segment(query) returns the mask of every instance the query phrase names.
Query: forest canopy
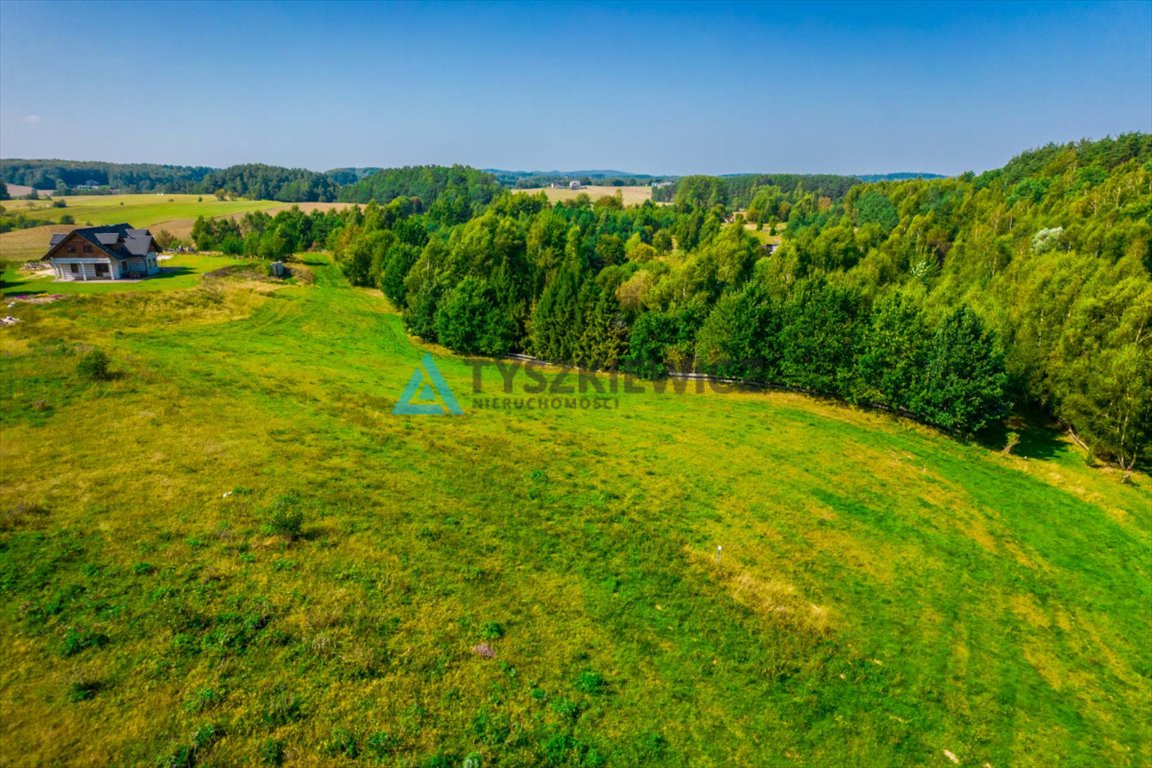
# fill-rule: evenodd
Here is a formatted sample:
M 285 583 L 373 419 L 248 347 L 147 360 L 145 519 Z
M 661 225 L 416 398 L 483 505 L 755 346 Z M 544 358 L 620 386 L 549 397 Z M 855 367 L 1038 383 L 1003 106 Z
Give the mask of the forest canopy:
M 949 179 L 916 179 L 870 183 L 833 177 L 686 177 L 677 184 L 673 205 L 624 207 L 612 199 L 550 203 L 540 195 L 500 194 L 463 221 L 430 216 L 406 204 L 373 208 L 334 232 L 330 243 L 349 277 L 358 284 L 380 287 L 404 313 L 411 332 L 461 352 L 491 355 L 519 352 L 594 369 L 621 369 L 648 377 L 691 371 L 800 389 L 892 410 L 958 434 L 973 434 L 1013 413 L 1045 412 L 1068 427 L 1099 456 L 1129 467 L 1152 457 L 1152 136 L 1132 133 L 1115 139 L 1047 147 L 1023 154 L 998 171 Z M 756 225 L 779 229 L 782 244 L 771 253 Z
M 408 168 L 369 175 L 341 192 L 343 199 L 373 201 L 344 211 L 250 215 L 240 222 L 198 223 L 197 244 L 260 256 L 311 248 L 330 248 L 353 284 L 380 288 L 403 313 L 410 332 L 464 354 L 528 353 L 555 362 L 655 377 L 691 372 L 802 390 L 896 412 L 959 435 L 977 434 L 1013 414 L 1044 414 L 1066 426 L 1099 457 L 1129 468 L 1152 459 L 1152 135 L 1130 133 L 1114 139 L 1046 147 L 1021 154 L 1000 170 L 954 178 L 866 182 L 783 177 L 686 177 L 678 182 L 673 205 L 624 206 L 618 197 L 550 203 L 545 196 L 502 191 L 492 176 L 467 168 Z

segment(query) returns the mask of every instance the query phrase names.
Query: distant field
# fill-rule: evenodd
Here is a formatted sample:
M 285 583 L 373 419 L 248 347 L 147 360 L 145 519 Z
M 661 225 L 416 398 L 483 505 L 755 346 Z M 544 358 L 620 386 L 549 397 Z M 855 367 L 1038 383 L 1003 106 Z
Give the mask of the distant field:
M 24 185 L 6 184 L 7 192 L 10 197 L 15 199 L 29 195 L 34 189 L 30 186 Z
M 157 232 L 163 229 L 178 237 L 189 238 L 194 220 L 199 216 L 214 218 L 240 215 L 254 211 L 265 211 L 271 214 L 289 208 L 294 204 L 267 200 L 243 200 L 221 201 L 210 195 L 201 196 L 186 194 L 164 195 L 148 194 L 110 196 L 106 195 L 65 197 L 67 208 L 54 208 L 49 201 L 4 201 L 4 206 L 9 212 L 20 213 L 31 219 L 48 222 L 57 221 L 64 215 L 71 215 L 75 220 L 75 226 L 115 224 L 125 222 L 134 226 L 150 228 Z M 0 260 L 25 261 L 38 258 L 46 251 L 51 234 L 72 229 L 69 225 L 47 224 L 43 226 L 0 234 Z M 304 212 L 346 207 L 348 203 L 298 203 Z
M 600 186 L 588 186 L 578 190 L 543 188 L 516 190 L 533 194 L 543 191 L 551 202 L 564 201 L 573 199 L 579 195 L 585 194 L 594 200 L 606 196 L 614 196 L 618 192 L 622 194 L 625 205 L 637 205 L 651 199 L 651 188 L 646 186 L 624 187 Z
M 765 244 L 772 244 L 779 245 L 782 239 L 780 234 L 786 226 L 782 224 L 776 225 L 777 234 L 771 234 L 771 227 L 766 225 L 761 229 L 757 229 L 756 225 L 748 222 L 745 226 L 745 230 Z

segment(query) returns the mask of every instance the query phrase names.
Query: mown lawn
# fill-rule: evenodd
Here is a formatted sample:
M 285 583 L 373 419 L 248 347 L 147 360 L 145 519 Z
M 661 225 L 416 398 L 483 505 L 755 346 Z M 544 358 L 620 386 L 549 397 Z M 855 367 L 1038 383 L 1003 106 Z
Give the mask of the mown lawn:
M 316 765 L 476 765 L 907 766 L 960 765 L 1148 765 L 1152 662 L 1152 492 L 1146 474 L 1123 486 L 1115 473 L 1089 467 L 1069 444 L 1047 436 L 1025 440 L 1027 455 L 1008 457 L 896 420 L 790 394 L 623 392 L 614 410 L 489 411 L 472 407 L 473 366 L 438 354 L 436 361 L 467 413 L 460 417 L 394 416 L 390 412 L 422 354 L 379 293 L 350 288 L 320 256 L 315 285 L 282 287 L 221 281 L 191 289 L 84 296 L 9 310 L 23 322 L 0 330 L 0 460 L 0 727 L 11 764 Z M 110 353 L 114 379 L 90 382 L 76 374 L 77 360 L 93 345 Z M 500 396 L 500 375 L 483 371 L 484 393 Z
M 197 285 L 202 274 L 228 266 L 247 263 L 244 260 L 216 254 L 184 254 L 160 261 L 161 273 L 147 279 L 135 281 L 57 281 L 50 273 L 33 273 L 25 271 L 17 264 L 0 262 L 3 267 L 0 296 L 51 294 L 71 295 L 121 293 L 131 293 L 141 291 L 160 291 L 191 288 Z

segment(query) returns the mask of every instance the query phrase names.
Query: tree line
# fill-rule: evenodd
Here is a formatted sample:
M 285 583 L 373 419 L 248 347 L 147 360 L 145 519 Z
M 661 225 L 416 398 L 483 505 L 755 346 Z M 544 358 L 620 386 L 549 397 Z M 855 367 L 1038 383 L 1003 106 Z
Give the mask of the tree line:
M 90 185 L 108 188 L 117 188 L 125 192 L 184 192 L 201 191 L 200 184 L 213 169 L 207 167 L 148 164 L 122 164 L 101 162 L 52 160 L 2 159 L 0 163 L 0 181 L 66 194 L 74 188 Z
M 505 188 L 495 176 L 463 166 L 449 168 L 426 166 L 387 169 L 375 168 L 338 168 L 322 173 L 300 168 L 287 168 L 263 164 L 241 164 L 222 169 L 204 167 L 53 160 L 2 159 L 0 163 L 0 181 L 50 191 L 55 195 L 162 192 L 169 193 L 208 194 L 253 199 L 267 199 L 285 202 L 329 202 L 338 200 L 365 203 L 372 199 L 384 205 L 399 196 L 419 197 L 430 205 L 437 197 L 453 198 L 443 204 L 457 206 L 462 216 L 471 216 L 473 204 L 484 205 Z M 513 186 L 515 179 L 509 178 L 506 186 Z
M 793 195 L 811 193 L 817 198 L 827 198 L 833 201 L 840 201 L 853 186 L 863 183 L 859 177 L 827 174 L 737 174 L 724 176 L 696 175 L 681 177 L 676 184 L 653 188 L 653 200 L 657 202 L 674 202 L 680 205 L 709 206 L 719 204 L 741 210 L 749 208 L 756 192 L 766 188 L 777 188 L 784 194 Z
M 738 211 L 724 179 L 682 179 L 673 204 L 624 207 L 616 197 L 549 203 L 545 196 L 500 192 L 478 176 L 480 190 L 450 190 L 452 173 L 405 173 L 429 199 L 410 194 L 416 185 L 396 182 L 392 202 L 306 216 L 297 211 L 200 226 L 202 230 L 228 226 L 230 247 L 251 255 L 314 248 L 330 249 L 352 283 L 381 289 L 403 313 L 410 332 L 464 354 L 523 353 L 593 369 L 619 369 L 652 378 L 683 371 L 791 387 L 899 412 L 957 434 L 974 434 L 1012 413 L 1043 412 L 1065 424 L 1100 457 L 1127 467 L 1149 462 L 1152 433 L 1152 135 L 1135 135 L 1047 148 L 1025 153 L 997 171 L 950 178 L 854 183 L 841 190 L 771 178 L 740 193 Z
M 613 198 L 549 204 L 542 196 L 502 195 L 464 223 L 435 222 L 420 212 L 375 218 L 341 230 L 333 248 L 353 282 L 380 287 L 403 311 L 411 332 L 463 353 L 496 354 L 515 351 L 592 368 L 620 368 L 651 377 L 686 370 L 789 386 L 889 408 L 960 434 L 973 434 L 1012 411 L 1045 411 L 1071 428 L 1096 454 L 1127 467 L 1148 459 L 1152 417 L 1152 136 L 1138 134 L 1026 152 L 999 171 L 953 178 L 846 184 L 843 188 L 765 183 L 740 193 L 756 223 L 735 212 L 726 180 L 681 180 L 674 205 L 624 208 Z M 769 254 L 755 225 L 775 220 L 783 242 Z

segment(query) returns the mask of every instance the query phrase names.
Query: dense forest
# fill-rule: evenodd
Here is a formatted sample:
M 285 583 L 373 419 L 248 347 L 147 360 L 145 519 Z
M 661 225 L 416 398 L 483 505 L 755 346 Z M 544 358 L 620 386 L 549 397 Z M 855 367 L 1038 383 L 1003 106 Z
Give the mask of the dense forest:
M 233 196 L 253 199 L 276 200 L 286 202 L 330 202 L 336 200 L 340 185 L 327 175 L 303 169 L 291 169 L 260 164 L 235 165 L 225 169 L 211 172 L 204 179 L 201 188 L 193 191 L 214 192 L 221 190 Z
M 341 189 L 340 201 L 364 203 L 371 201 L 389 203 L 399 198 L 407 199 L 416 213 L 427 211 L 434 222 L 449 224 L 463 223 L 483 210 L 503 189 L 494 176 L 469 167 L 457 165 L 451 167 L 431 166 L 417 166 L 382 170 Z
M 734 211 L 729 180 L 681 179 L 673 205 L 623 207 L 616 197 L 550 204 L 542 194 L 498 193 L 489 176 L 455 169 L 408 169 L 409 178 L 455 179 L 416 190 L 415 181 L 395 181 L 393 202 L 324 213 L 255 215 L 238 224 L 201 224 L 201 237 L 213 226 L 236 227 L 224 235 L 234 252 L 263 253 L 330 247 L 354 284 L 378 287 L 402 310 L 412 333 L 465 354 L 497 355 L 516 351 L 592 369 L 619 369 L 649 378 L 690 371 L 818 393 L 894 411 L 963 436 L 976 433 L 1014 413 L 1043 411 L 1064 424 L 1098 456 L 1129 468 L 1152 457 L 1152 135 L 1130 134 L 1115 139 L 1047 147 L 1021 155 L 1000 170 L 957 178 L 834 185 L 763 183 L 734 195 L 768 210 L 757 216 L 782 234 L 782 244 L 770 254 L 754 224 Z M 451 186 L 450 197 L 469 206 L 437 205 Z
M 377 167 L 346 167 L 329 170 L 325 174 L 340 186 L 352 184 L 367 176 L 376 173 L 384 169 Z
M 50 191 L 55 195 L 106 193 L 114 192 L 126 194 L 151 192 L 209 194 L 221 191 L 230 196 L 291 202 L 335 201 L 340 182 L 332 176 L 303 169 L 291 169 L 259 164 L 237 165 L 225 169 L 151 164 L 126 164 L 80 161 L 5 159 L 0 161 L 0 181 Z
M 1001 170 L 955 179 L 882 182 L 760 177 L 760 184 L 690 176 L 678 182 L 673 205 L 624 208 L 616 197 L 551 204 L 541 195 L 501 194 L 490 176 L 467 169 L 404 169 L 381 176 L 374 196 L 393 198 L 390 204 L 308 216 L 295 211 L 197 224 L 198 245 L 271 258 L 311 247 L 331 247 L 353 283 L 380 287 L 404 312 L 412 332 L 466 354 L 529 352 L 550 360 L 653 377 L 690 371 L 797 388 L 894 410 L 957 433 L 972 434 L 1015 410 L 1043 409 L 1068 425 L 1101 456 L 1129 467 L 1147 457 L 1152 424 L 1152 280 L 1152 136 L 1128 135 L 1114 140 L 1048 147 L 1021 155 Z M 751 221 L 781 229 L 783 244 L 769 256 Z M 733 201 L 748 203 L 747 218 L 733 214 Z
M 353 167 L 337 168 L 321 173 L 305 169 L 255 164 L 236 165 L 224 169 L 147 164 L 124 164 L 80 161 L 3 159 L 0 163 L 0 182 L 52 191 L 53 195 L 163 192 L 170 193 L 212 194 L 222 192 L 231 197 L 276 200 L 286 202 L 326 202 L 341 199 L 356 202 L 376 201 L 384 204 L 399 196 L 417 196 L 430 204 L 433 197 L 438 197 L 449 183 L 459 186 L 465 174 L 483 174 L 486 181 L 492 181 L 492 196 L 502 188 L 524 189 L 577 180 L 583 183 L 613 186 L 646 186 L 664 178 L 611 171 L 550 172 L 546 173 L 511 171 L 482 172 L 460 166 L 450 170 L 432 166 L 392 169 L 373 167 Z
M 794 196 L 810 193 L 818 198 L 826 197 L 837 202 L 844 197 L 850 188 L 863 182 L 859 177 L 827 174 L 741 174 L 725 176 L 704 176 L 700 175 L 681 177 L 676 185 L 659 187 L 653 189 L 653 200 L 657 202 L 688 202 L 694 205 L 723 205 L 736 209 L 745 209 L 751 207 L 756 192 L 768 189 L 776 189 Z

